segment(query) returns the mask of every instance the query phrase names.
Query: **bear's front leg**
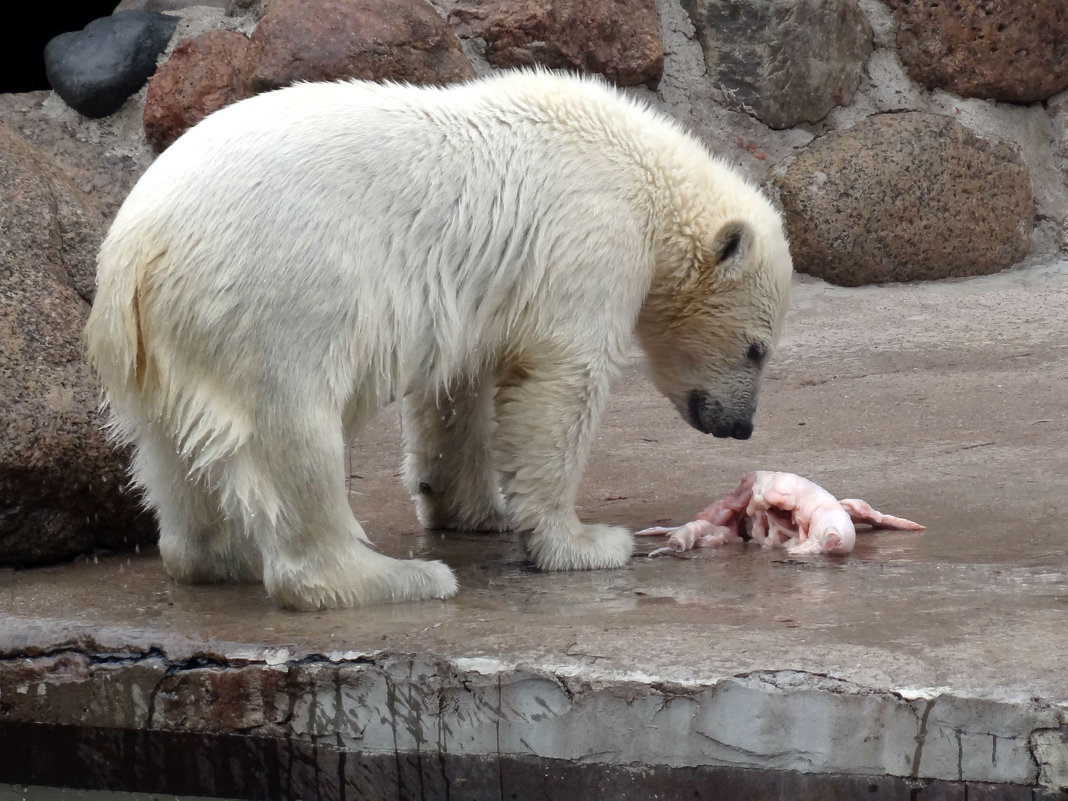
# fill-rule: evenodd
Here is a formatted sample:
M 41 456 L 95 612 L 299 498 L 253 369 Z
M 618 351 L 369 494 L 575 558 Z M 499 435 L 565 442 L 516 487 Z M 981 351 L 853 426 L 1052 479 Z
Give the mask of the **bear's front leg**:
M 610 365 L 595 370 L 586 362 L 557 361 L 523 366 L 501 385 L 497 394 L 497 444 L 499 464 L 508 508 L 514 528 L 529 532 L 528 547 L 537 566 L 548 571 L 621 567 L 632 556 L 632 533 L 621 527 L 580 522 L 575 511 L 576 496 L 592 440 L 605 403 L 612 373 Z
M 429 529 L 453 529 L 475 531 L 506 531 L 509 527 L 498 475 L 492 464 L 495 380 L 488 379 L 459 381 L 449 388 L 406 396 L 402 404 L 402 426 L 405 445 L 404 475 L 406 486 L 414 501 L 421 525 Z

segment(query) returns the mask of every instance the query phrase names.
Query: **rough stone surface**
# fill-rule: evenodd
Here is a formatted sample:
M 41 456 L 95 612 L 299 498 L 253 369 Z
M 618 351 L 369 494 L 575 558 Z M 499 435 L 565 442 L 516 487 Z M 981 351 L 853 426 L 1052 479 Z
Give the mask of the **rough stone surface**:
M 104 217 L 99 208 L 65 178 L 60 169 L 4 125 L 0 124 L 0 163 L 5 179 L 0 188 L 4 202 L 0 209 L 4 226 L 3 257 L 10 278 L 18 279 L 15 273 L 27 270 L 27 266 L 40 263 L 40 268 L 50 272 L 89 303 L 95 294 L 95 254 L 103 235 Z
M 288 85 L 297 80 L 328 80 L 351 77 L 375 80 L 388 79 L 423 84 L 449 83 L 471 77 L 475 74 L 463 51 L 459 41 L 436 12 L 422 0 L 275 0 L 251 36 L 246 89 L 252 94 Z
M 90 293 L 93 258 L 104 229 L 104 216 L 38 152 L 2 124 L 0 127 L 0 398 L 0 564 L 28 564 L 58 560 L 95 548 L 151 542 L 155 528 L 130 496 L 123 494 L 124 472 L 120 461 L 104 441 L 98 394 L 83 360 L 82 330 L 89 307 L 84 297 Z
M 1009 143 L 982 140 L 951 118 L 918 113 L 874 115 L 851 128 L 828 133 L 807 146 L 775 180 L 783 206 L 796 270 L 845 286 L 894 281 L 926 280 L 987 274 L 1000 271 L 1020 261 L 1027 253 L 1035 212 L 1028 171 Z
M 663 70 L 664 54 L 657 23 L 655 0 L 480 0 L 444 0 L 436 4 L 448 13 L 448 22 L 462 38 L 482 38 L 485 42 L 485 59 L 495 67 L 541 66 L 590 73 L 600 73 L 620 85 L 657 84 Z
M 87 117 L 104 117 L 119 109 L 126 100 L 143 85 L 155 70 L 157 58 L 167 45 L 178 23 L 177 17 L 146 11 L 123 11 L 91 22 L 82 31 L 60 34 L 47 43 L 44 53 L 46 71 L 50 86 L 72 107 Z
M 178 44 L 168 60 L 163 63 L 149 82 L 144 113 L 145 136 L 156 151 L 162 151 L 186 130 L 209 114 L 244 97 L 243 67 L 249 44 L 248 38 L 237 32 L 213 29 Z
M 1068 794 L 1068 728 L 1035 731 L 1032 735 L 1031 744 L 1039 770 L 1039 779 L 1042 784 L 1048 787 L 1058 788 Z
M 775 130 L 819 121 L 835 106 L 848 103 L 858 86 L 864 65 L 872 51 L 872 31 L 855 0 L 683 0 L 683 5 L 692 18 L 705 55 L 708 71 L 722 88 L 728 105 L 749 112 Z
M 110 220 L 130 189 L 151 160 L 152 154 L 149 148 L 136 140 L 141 125 L 129 131 L 116 131 L 110 137 L 105 129 L 114 129 L 122 113 L 100 120 L 84 118 L 49 91 L 0 95 L 0 120 L 60 167 L 68 180 L 97 204 Z
M 893 9 L 900 25 L 896 41 L 900 56 L 912 78 L 929 88 L 940 88 L 964 97 L 978 97 L 1022 103 L 1044 100 L 1068 87 L 1068 5 L 1060 0 L 968 0 L 964 2 L 920 2 L 916 0 L 883 0 Z

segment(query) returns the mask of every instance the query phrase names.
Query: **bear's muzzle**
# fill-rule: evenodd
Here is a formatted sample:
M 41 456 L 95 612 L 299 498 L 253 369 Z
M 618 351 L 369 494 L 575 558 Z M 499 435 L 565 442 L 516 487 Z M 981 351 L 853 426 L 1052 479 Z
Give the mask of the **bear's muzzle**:
M 754 408 L 747 409 L 744 413 L 728 412 L 719 401 L 711 399 L 705 390 L 692 390 L 689 396 L 687 421 L 695 428 L 703 433 L 709 433 L 718 438 L 732 438 L 744 440 L 752 436 Z

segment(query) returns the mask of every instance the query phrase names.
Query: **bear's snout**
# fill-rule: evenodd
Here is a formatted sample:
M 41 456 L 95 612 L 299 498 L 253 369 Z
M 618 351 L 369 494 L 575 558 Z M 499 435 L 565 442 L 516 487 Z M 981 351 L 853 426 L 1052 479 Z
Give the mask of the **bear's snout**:
M 744 440 L 751 437 L 753 431 L 752 410 L 743 415 L 728 413 L 720 402 L 710 398 L 706 391 L 694 390 L 689 394 L 688 407 L 688 423 L 703 433 L 709 433 L 718 438 L 732 438 Z

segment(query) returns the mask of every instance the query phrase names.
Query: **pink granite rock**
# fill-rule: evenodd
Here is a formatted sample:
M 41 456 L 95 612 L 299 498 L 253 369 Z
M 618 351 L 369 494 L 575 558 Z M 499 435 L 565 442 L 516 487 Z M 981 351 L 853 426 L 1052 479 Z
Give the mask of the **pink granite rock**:
M 243 68 L 249 43 L 243 34 L 219 29 L 211 29 L 178 44 L 170 57 L 157 71 L 149 82 L 144 113 L 144 126 L 147 139 L 157 152 L 162 151 L 187 129 L 211 113 L 244 97 Z
M 900 25 L 897 40 L 900 57 L 912 78 L 930 88 L 940 88 L 958 95 L 1024 103 L 1044 100 L 1068 87 L 1068 4 L 1060 0 L 968 0 L 964 2 L 920 2 L 916 0 L 883 0 L 893 9 Z
M 375 80 L 388 79 L 423 84 L 443 84 L 473 77 L 474 70 L 464 55 L 458 38 L 448 28 L 440 16 L 424 0 L 274 0 L 251 37 L 245 90 L 252 94 L 288 85 L 298 80 L 330 80 L 350 77 Z

